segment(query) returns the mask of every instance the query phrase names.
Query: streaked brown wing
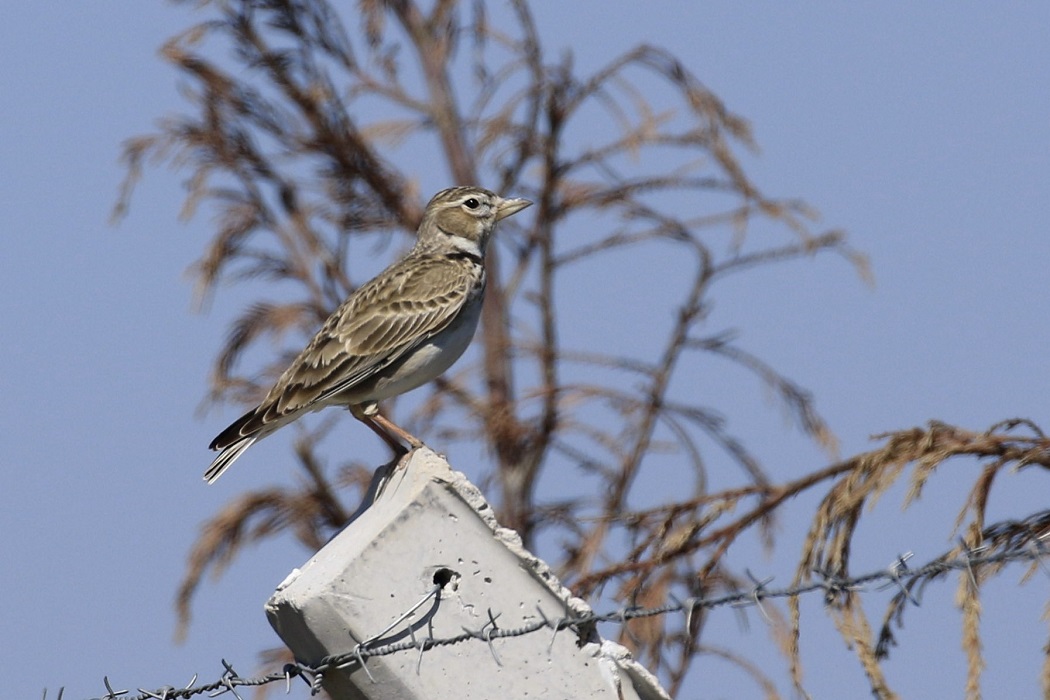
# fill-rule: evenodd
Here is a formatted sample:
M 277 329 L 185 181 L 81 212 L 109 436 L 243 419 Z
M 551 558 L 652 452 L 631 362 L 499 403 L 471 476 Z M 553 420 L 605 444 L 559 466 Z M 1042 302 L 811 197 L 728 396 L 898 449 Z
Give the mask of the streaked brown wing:
M 350 389 L 373 377 L 383 369 L 445 328 L 459 314 L 475 285 L 473 267 L 461 260 L 428 257 L 405 259 L 360 288 L 331 316 L 311 342 L 283 374 L 257 410 L 258 428 Z

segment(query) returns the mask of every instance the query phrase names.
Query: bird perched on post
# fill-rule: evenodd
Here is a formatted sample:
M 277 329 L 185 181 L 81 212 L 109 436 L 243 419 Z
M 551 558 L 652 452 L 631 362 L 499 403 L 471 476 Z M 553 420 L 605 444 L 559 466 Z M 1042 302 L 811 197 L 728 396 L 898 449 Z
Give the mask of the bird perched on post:
M 378 413 L 378 402 L 404 393 L 440 376 L 464 353 L 478 325 L 486 280 L 484 262 L 486 246 L 497 222 L 531 205 L 527 199 L 506 199 L 480 187 L 455 187 L 438 192 L 428 203 L 418 230 L 417 241 L 409 253 L 352 293 L 325 322 L 312 340 L 284 372 L 259 405 L 232 424 L 214 439 L 210 449 L 222 450 L 203 475 L 212 484 L 250 445 L 306 414 L 330 406 L 348 406 L 353 415 L 382 437 L 395 451 L 406 452 L 402 439 L 414 448 L 423 443 Z

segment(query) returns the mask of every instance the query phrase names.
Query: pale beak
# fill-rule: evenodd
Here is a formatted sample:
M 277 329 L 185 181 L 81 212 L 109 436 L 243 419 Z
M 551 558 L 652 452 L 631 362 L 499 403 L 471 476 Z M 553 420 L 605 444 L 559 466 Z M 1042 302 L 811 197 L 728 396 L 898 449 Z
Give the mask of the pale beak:
M 501 220 L 518 212 L 526 208 L 533 203 L 528 200 L 519 198 L 509 199 L 500 198 L 496 204 L 496 213 L 495 217 L 496 221 Z

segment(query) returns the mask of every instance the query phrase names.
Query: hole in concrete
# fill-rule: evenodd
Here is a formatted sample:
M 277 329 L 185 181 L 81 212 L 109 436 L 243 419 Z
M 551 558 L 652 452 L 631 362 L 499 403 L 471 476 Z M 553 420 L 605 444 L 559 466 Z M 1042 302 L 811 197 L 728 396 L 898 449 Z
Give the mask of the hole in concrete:
M 434 572 L 433 583 L 443 588 L 455 579 L 459 575 L 454 571 L 448 568 L 443 567 Z

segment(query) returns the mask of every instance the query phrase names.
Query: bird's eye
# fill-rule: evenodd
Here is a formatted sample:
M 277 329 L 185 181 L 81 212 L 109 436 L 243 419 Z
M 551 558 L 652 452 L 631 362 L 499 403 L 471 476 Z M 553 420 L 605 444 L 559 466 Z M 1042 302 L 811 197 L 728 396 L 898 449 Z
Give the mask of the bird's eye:
M 470 198 L 464 202 L 465 206 L 471 209 L 477 209 L 480 205 L 479 200 L 475 198 Z

